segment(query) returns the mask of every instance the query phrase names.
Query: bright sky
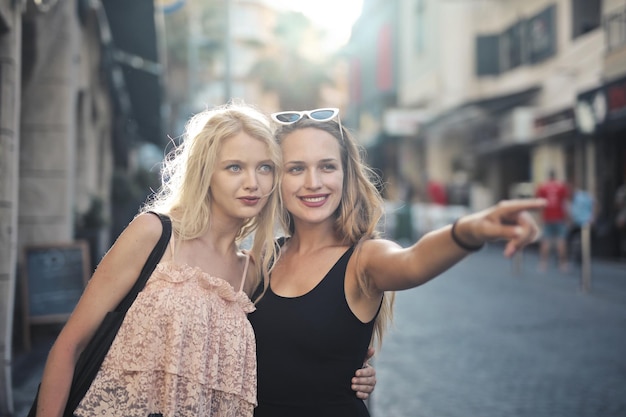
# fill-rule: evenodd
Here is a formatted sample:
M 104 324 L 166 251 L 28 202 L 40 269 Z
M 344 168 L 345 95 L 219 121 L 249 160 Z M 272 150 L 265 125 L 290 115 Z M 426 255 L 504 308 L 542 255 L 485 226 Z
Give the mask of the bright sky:
M 329 42 L 338 47 L 343 45 L 348 41 L 353 23 L 360 16 L 363 0 L 270 0 L 283 7 L 302 12 L 318 26 L 328 32 Z

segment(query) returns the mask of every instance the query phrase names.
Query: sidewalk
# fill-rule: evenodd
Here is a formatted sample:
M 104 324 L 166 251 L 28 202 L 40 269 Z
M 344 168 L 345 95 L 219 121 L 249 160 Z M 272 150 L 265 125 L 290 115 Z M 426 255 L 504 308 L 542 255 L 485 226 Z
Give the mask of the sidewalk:
M 525 251 L 518 260 L 504 261 L 505 268 L 509 268 L 512 275 L 534 283 L 539 282 L 551 291 L 559 291 L 579 294 L 586 297 L 592 297 L 603 300 L 609 303 L 617 303 L 626 305 L 626 262 L 609 261 L 596 259 L 592 260 L 592 270 L 591 289 L 587 294 L 581 290 L 580 267 L 572 264 L 569 273 L 560 273 L 554 265 L 545 273 L 537 272 L 538 258 L 537 251 L 532 248 Z M 49 350 L 61 326 L 57 325 L 32 326 L 32 349 L 28 352 L 21 350 L 15 351 L 13 357 L 13 392 L 15 413 L 12 417 L 26 417 L 40 381 L 45 361 Z M 492 244 L 483 250 L 486 252 L 501 253 L 502 247 L 496 244 Z M 490 268 L 501 264 L 490 264 Z
M 581 265 L 570 261 L 569 271 L 564 273 L 559 271 L 555 261 L 550 265 L 547 272 L 540 272 L 538 268 L 539 258 L 537 249 L 532 247 L 517 256 L 520 263 L 516 264 L 516 259 L 511 260 L 511 274 L 527 279 L 542 280 L 548 285 L 556 287 L 564 291 L 573 291 L 586 296 L 597 298 L 626 305 L 626 262 L 622 262 L 603 259 L 593 258 L 591 262 L 591 270 L 590 289 L 586 293 L 582 288 L 582 278 Z M 501 252 L 504 248 L 493 243 L 487 250 Z M 517 271 L 515 265 L 519 265 Z
M 63 325 L 56 324 L 52 325 L 42 325 L 32 326 L 31 331 L 31 339 L 32 347 L 30 351 L 24 351 L 22 348 L 14 350 L 13 355 L 12 374 L 13 372 L 13 383 L 14 415 L 10 417 L 26 417 L 36 393 L 39 384 L 41 380 L 43 369 L 49 350 L 60 330 Z

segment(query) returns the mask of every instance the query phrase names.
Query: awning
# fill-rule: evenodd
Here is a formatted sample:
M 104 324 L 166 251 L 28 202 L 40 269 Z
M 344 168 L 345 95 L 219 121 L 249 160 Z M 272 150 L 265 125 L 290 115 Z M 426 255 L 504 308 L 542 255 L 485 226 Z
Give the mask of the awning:
M 494 155 L 495 154 L 500 155 L 503 153 L 510 153 L 519 152 L 530 148 L 533 144 L 528 142 L 522 143 L 503 142 L 494 140 L 482 143 L 476 146 L 473 150 L 475 155 L 480 156 Z
M 15 13 L 11 8 L 11 4 L 8 2 L 0 2 L 0 34 L 4 34 L 10 30 L 12 26 L 12 13 Z
M 508 111 L 514 107 L 528 103 L 540 91 L 541 87 L 537 86 L 533 86 L 519 91 L 466 102 L 432 119 L 425 124 L 429 127 L 444 124 L 462 122 L 464 123 L 472 119 L 483 117 L 487 115 L 496 115 Z
M 534 86 L 526 89 L 514 92 L 477 100 L 468 103 L 467 106 L 477 106 L 491 113 L 498 113 L 506 111 L 516 106 L 528 103 L 542 88 L 538 86 Z
M 159 60 L 157 27 L 156 22 L 156 12 L 153 0 L 101 0 L 109 34 L 101 26 L 102 40 L 112 65 L 112 84 L 117 93 L 117 106 L 128 127 L 130 139 L 153 143 L 162 146 L 165 142 L 162 111 L 163 97 L 162 82 L 163 70 Z

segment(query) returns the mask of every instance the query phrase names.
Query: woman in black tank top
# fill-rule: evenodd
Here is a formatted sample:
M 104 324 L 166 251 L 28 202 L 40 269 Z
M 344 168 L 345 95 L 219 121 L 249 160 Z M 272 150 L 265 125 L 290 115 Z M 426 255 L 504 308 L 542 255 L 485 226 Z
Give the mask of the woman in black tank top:
M 337 109 L 319 109 L 305 112 L 281 112 L 271 116 L 280 125 L 277 135 L 283 153 L 284 173 L 281 186 L 281 195 L 284 206 L 283 226 L 289 238 L 281 242 L 280 254 L 256 304 L 257 310 L 249 316 L 256 333 L 257 343 L 259 392 L 255 416 L 344 417 L 369 415 L 367 408 L 350 388 L 350 378 L 359 366 L 373 338 L 380 342 L 385 325 L 391 314 L 393 291 L 413 288 L 437 276 L 489 240 L 502 239 L 508 240 L 504 255 L 509 256 L 538 237 L 538 227 L 527 211 L 543 207 L 544 200 L 514 200 L 501 203 L 486 210 L 460 218 L 455 224 L 429 233 L 411 247 L 403 248 L 394 242 L 379 238 L 376 228 L 383 213 L 383 201 L 376 187 L 376 178 L 363 162 L 355 139 L 341 126 Z

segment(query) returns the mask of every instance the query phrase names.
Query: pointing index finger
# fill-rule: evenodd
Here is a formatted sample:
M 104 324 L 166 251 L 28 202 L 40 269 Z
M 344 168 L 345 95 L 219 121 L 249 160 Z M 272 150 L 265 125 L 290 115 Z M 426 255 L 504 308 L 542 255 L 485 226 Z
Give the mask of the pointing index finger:
M 542 208 L 546 205 L 547 201 L 542 198 L 534 198 L 530 199 L 519 199 L 507 200 L 502 202 L 501 207 L 503 210 L 504 214 L 508 214 L 525 210 L 534 210 Z

